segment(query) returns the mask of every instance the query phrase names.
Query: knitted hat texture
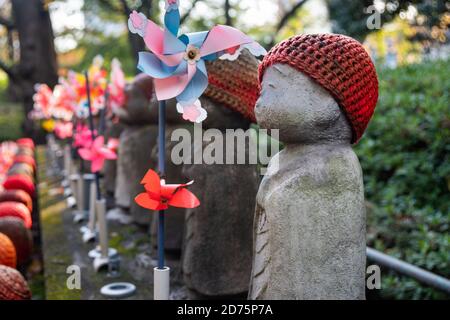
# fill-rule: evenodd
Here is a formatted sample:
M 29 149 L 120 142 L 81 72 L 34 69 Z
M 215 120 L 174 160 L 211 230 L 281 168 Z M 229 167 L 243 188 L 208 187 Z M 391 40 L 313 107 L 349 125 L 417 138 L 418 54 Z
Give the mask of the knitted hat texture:
M 292 37 L 278 44 L 269 51 L 259 67 L 259 82 L 261 83 L 266 69 L 275 63 L 287 64 L 310 77 L 329 92 L 339 104 L 346 115 L 353 131 L 352 143 L 358 142 L 365 130 L 373 114 L 378 98 L 378 81 L 376 71 L 370 57 L 361 44 L 352 38 L 336 34 L 306 34 Z
M 205 96 L 216 102 L 220 103 L 233 110 L 241 114 L 248 119 L 255 122 L 254 106 L 259 95 L 258 84 L 258 68 L 259 62 L 248 50 L 244 49 L 235 61 L 223 60 L 218 59 L 211 62 L 206 63 L 208 74 L 209 85 L 204 93 Z

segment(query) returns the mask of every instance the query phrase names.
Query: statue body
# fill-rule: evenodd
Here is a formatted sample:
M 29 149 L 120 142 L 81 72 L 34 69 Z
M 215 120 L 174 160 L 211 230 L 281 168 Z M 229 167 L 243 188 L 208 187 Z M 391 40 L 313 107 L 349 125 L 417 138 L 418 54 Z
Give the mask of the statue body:
M 249 299 L 365 299 L 365 215 L 363 181 L 359 162 L 350 145 L 352 130 L 344 114 L 337 103 L 329 93 L 307 76 L 287 65 L 275 64 L 267 69 L 263 77 L 261 95 L 257 103 L 255 111 L 258 122 L 265 129 L 279 129 L 280 139 L 286 147 L 272 159 L 257 193 L 254 228 L 253 263 Z

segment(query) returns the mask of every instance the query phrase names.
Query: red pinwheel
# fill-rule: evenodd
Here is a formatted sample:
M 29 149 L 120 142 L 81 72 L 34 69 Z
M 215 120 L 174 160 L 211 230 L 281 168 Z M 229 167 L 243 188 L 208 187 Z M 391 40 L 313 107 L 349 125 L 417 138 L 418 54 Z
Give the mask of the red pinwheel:
M 91 161 L 91 169 L 92 173 L 99 172 L 103 167 L 105 159 L 112 160 L 117 159 L 117 155 L 111 150 L 105 146 L 104 141 L 104 137 L 99 135 L 94 141 L 92 145 L 88 148 L 85 147 L 78 150 L 79 154 L 81 158 L 87 161 Z
M 166 184 L 165 180 L 160 178 L 156 172 L 150 169 L 140 183 L 144 185 L 146 192 L 140 194 L 135 198 L 135 202 L 142 207 L 152 210 L 163 210 L 168 209 L 169 206 L 183 208 L 194 208 L 199 206 L 200 202 L 194 194 L 185 188 L 193 183 L 193 180 L 185 184 Z

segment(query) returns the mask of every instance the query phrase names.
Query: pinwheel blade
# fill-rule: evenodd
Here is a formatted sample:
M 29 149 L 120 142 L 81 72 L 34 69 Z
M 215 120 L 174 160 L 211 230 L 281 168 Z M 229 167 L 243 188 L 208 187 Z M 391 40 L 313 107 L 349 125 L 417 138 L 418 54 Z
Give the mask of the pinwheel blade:
M 177 97 L 177 101 L 188 102 L 193 102 L 199 98 L 208 86 L 208 78 L 205 63 L 203 60 L 199 60 L 197 64 L 196 71 L 194 75 L 189 82 L 185 88 Z
M 154 210 L 159 210 L 160 204 L 161 203 L 150 198 L 150 196 L 146 193 L 141 193 L 135 197 L 135 201 L 138 205 L 147 209 Z
M 170 77 L 174 72 L 178 68 L 174 67 L 170 67 L 166 65 L 155 55 L 151 53 L 147 52 L 139 52 L 138 69 L 156 79 L 162 79 Z
M 147 191 L 159 196 L 161 191 L 161 183 L 160 178 L 156 172 L 151 169 L 149 169 L 144 177 L 141 181 L 141 184 L 144 184 Z
M 100 172 L 103 167 L 104 163 L 104 158 L 100 156 L 93 158 L 91 164 L 91 169 L 92 173 Z
M 82 148 L 78 150 L 78 152 L 80 156 L 83 160 L 90 161 L 92 160 L 92 155 L 93 157 L 91 150 L 87 148 Z
M 180 187 L 169 201 L 168 204 L 171 206 L 183 208 L 194 208 L 199 206 L 200 202 L 196 196 L 190 191 L 186 189 Z
M 202 57 L 219 52 L 245 44 L 254 42 L 251 38 L 239 30 L 229 26 L 219 25 L 212 28 L 208 34 L 200 50 Z

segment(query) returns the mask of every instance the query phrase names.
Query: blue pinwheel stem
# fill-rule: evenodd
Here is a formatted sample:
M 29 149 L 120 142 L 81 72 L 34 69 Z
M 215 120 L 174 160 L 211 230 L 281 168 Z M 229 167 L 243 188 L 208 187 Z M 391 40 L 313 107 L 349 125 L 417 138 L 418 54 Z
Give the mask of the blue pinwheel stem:
M 93 115 L 92 110 L 90 92 L 90 86 L 88 73 L 86 70 L 84 74 L 85 75 L 86 91 L 87 98 L 87 102 L 89 114 L 88 116 L 89 124 L 91 132 L 92 143 L 94 143 L 95 138 L 94 127 Z M 100 178 L 99 172 L 96 172 L 95 175 L 96 192 L 97 196 L 97 200 L 101 200 Z
M 158 169 L 160 173 L 161 178 L 164 179 L 165 177 L 165 129 L 166 107 L 166 101 L 160 101 L 159 106 L 158 137 Z M 165 211 L 160 209 L 158 219 L 158 268 L 163 269 L 165 265 L 164 260 L 164 250 L 165 228 L 164 226 L 165 222 Z

